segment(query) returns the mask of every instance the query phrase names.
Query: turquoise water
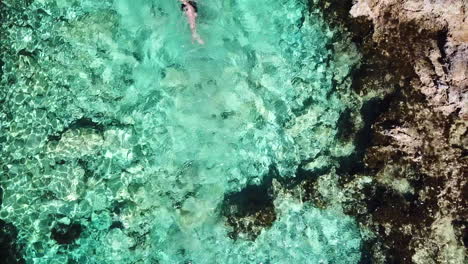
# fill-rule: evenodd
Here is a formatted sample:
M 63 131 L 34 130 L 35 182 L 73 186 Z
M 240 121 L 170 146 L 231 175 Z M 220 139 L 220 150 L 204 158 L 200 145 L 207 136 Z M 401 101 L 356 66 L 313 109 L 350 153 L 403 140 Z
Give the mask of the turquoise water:
M 283 182 L 294 177 L 299 164 L 306 163 L 306 170 L 333 172 L 338 160 L 354 153 L 353 138 L 341 138 L 338 122 L 343 113 L 350 113 L 359 128 L 362 99 L 349 88 L 351 71 L 358 65 L 359 55 L 341 31 L 329 28 L 317 11 L 309 10 L 306 0 L 215 0 L 198 2 L 199 14 L 198 31 L 207 44 L 203 46 L 191 43 L 190 31 L 178 1 L 123 0 L 105 1 L 36 0 L 29 6 L 11 0 L 6 2 L 10 22 L 16 25 L 8 29 L 4 40 L 11 52 L 3 57 L 5 62 L 1 98 L 6 102 L 1 114 L 3 175 L 1 185 L 4 191 L 0 217 L 18 227 L 26 263 L 357 263 L 360 258 L 361 233 L 352 218 L 344 215 L 338 205 L 321 210 L 292 196 L 285 190 L 277 193 L 273 199 L 277 219 L 254 240 L 241 235 L 237 240 L 227 236 L 231 229 L 222 213 L 225 197 L 250 185 L 261 184 L 272 166 L 278 171 L 277 180 Z M 57 227 L 81 226 L 76 234 L 66 245 L 54 237 Z

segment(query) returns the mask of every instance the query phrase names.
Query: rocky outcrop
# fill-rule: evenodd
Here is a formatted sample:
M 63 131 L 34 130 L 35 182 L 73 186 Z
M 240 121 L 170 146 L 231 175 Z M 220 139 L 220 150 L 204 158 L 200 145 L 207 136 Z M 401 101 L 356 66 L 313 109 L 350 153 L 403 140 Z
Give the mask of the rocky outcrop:
M 468 77 L 468 2 L 461 0 L 446 1 L 442 0 L 421 1 L 395 0 L 358 0 L 354 1 L 329 1 L 321 4 L 331 21 L 345 25 L 353 35 L 353 39 L 364 55 L 362 66 L 355 76 L 354 87 L 363 95 L 374 93 L 386 94 L 383 100 L 368 110 L 369 137 L 362 140 L 362 166 L 354 170 L 342 186 L 351 193 L 359 193 L 348 208 L 349 213 L 357 215 L 363 224 L 370 227 L 380 238 L 370 243 L 367 250 L 371 252 L 364 263 L 465 263 L 468 243 L 467 170 Z M 356 190 L 357 182 L 370 175 L 373 181 L 363 189 Z
M 466 198 L 468 194 L 466 171 L 468 104 L 468 4 L 464 1 L 374 1 L 362 0 L 355 3 L 350 11 L 351 16 L 365 18 L 373 23 L 372 43 L 386 59 L 396 61 L 395 65 L 410 69 L 393 78 L 401 81 L 386 111 L 378 117 L 372 128 L 372 142 L 365 155 L 364 161 L 367 168 L 375 172 L 375 179 L 381 187 L 374 187 L 371 200 L 384 199 L 370 210 L 370 222 L 377 226 L 376 231 L 386 240 L 387 262 L 396 263 L 463 263 L 466 259 L 467 221 L 468 215 Z M 386 74 L 392 74 L 391 67 Z
M 441 0 L 437 1 L 425 1 L 419 0 L 407 1 L 401 0 L 381 1 L 360 0 L 352 8 L 349 13 L 354 17 L 365 17 L 371 20 L 374 26 L 373 40 L 389 56 L 398 56 L 402 59 L 407 59 L 417 76 L 412 83 L 412 88 L 424 96 L 427 105 L 436 112 L 446 116 L 454 114 L 459 118 L 467 120 L 468 114 L 466 104 L 467 97 L 468 73 L 467 61 L 468 57 L 468 17 L 467 2 L 462 0 L 454 1 Z

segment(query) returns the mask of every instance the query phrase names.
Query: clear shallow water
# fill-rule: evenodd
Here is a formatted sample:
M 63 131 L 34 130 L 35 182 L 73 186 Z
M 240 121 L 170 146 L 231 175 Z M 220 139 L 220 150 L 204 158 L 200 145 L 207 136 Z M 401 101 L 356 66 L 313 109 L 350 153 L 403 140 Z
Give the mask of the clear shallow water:
M 339 207 L 320 209 L 304 204 L 282 191 L 274 199 L 277 220 L 253 241 L 241 238 L 234 240 L 227 235 L 231 229 L 222 214 L 224 197 L 251 184 L 260 184 L 273 165 L 282 181 L 292 178 L 300 163 L 307 160 L 309 170 L 333 169 L 337 159 L 351 154 L 354 148 L 351 140 L 340 137 L 338 122 L 343 112 L 352 112 L 358 127 L 361 101 L 349 88 L 351 70 L 357 65 L 359 56 L 337 31 L 329 29 L 317 13 L 308 13 L 306 1 L 290 0 L 199 1 L 199 32 L 207 44 L 202 46 L 191 43 L 189 28 L 177 1 L 122 0 L 108 1 L 38 1 L 26 8 L 31 27 L 11 29 L 7 40 L 14 51 L 27 50 L 36 55 L 7 58 L 2 84 L 11 83 L 3 96 L 8 106 L 2 114 L 5 137 L 1 146 L 6 168 L 2 183 L 4 197 L 0 215 L 19 229 L 21 241 L 25 243 L 25 259 L 30 263 L 103 263 L 288 263 L 357 263 L 360 257 L 360 234 L 353 220 L 341 213 Z M 70 246 L 59 245 L 53 235 L 59 226 L 65 228 L 74 224 L 81 226 L 79 234 Z

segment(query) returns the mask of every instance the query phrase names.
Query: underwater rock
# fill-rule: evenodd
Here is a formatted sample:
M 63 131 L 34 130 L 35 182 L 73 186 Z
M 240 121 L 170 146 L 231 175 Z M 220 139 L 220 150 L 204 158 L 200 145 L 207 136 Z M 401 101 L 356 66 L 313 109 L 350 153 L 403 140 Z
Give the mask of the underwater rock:
M 227 224 L 233 228 L 233 231 L 229 233 L 229 237 L 236 239 L 240 236 L 245 239 L 255 240 L 263 229 L 271 227 L 277 218 L 274 203 L 273 184 L 274 178 L 278 176 L 276 169 L 272 167 L 270 170 L 269 175 L 265 176 L 263 182 L 258 185 L 249 185 L 245 187 L 240 191 L 235 193 L 231 193 L 225 196 L 223 203 L 223 214 L 227 219 Z
M 55 227 L 52 228 L 51 232 L 51 236 L 57 243 L 62 245 L 69 244 L 73 243 L 80 235 L 82 231 L 83 227 L 79 224 L 75 223 L 71 223 L 67 225 L 62 223 L 58 223 Z
M 26 263 L 22 257 L 21 247 L 17 242 L 18 231 L 13 225 L 2 220 L 0 220 L 0 256 L 2 263 L 9 264 L 21 264 Z

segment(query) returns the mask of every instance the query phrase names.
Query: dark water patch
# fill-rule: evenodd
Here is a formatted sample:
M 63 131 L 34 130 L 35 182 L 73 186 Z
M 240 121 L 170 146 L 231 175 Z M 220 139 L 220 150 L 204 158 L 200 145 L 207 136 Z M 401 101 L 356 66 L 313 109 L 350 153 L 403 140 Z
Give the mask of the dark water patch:
M 324 208 L 328 205 L 318 191 L 316 183 L 320 175 L 323 175 L 329 172 L 329 168 L 324 168 L 316 170 L 308 170 L 304 168 L 309 161 L 304 161 L 297 169 L 294 178 L 282 178 L 277 170 L 276 166 L 272 165 L 267 175 L 263 176 L 263 181 L 257 185 L 253 184 L 247 186 L 238 192 L 231 193 L 225 196 L 223 204 L 222 213 L 227 219 L 227 224 L 233 228 L 233 231 L 229 233 L 229 237 L 233 239 L 244 238 L 251 240 L 255 240 L 260 233 L 262 229 L 270 227 L 276 219 L 276 214 L 274 204 L 274 192 L 273 181 L 277 182 L 286 190 L 292 190 L 300 186 L 303 191 L 301 198 L 302 202 L 311 202 L 315 207 Z
M 373 129 L 372 127 L 381 114 L 385 112 L 394 98 L 398 96 L 398 92 L 393 94 L 382 99 L 372 99 L 364 103 L 361 108 L 360 113 L 363 119 L 363 127 L 354 134 L 354 144 L 356 147 L 354 152 L 350 156 L 339 158 L 338 161 L 337 174 L 344 176 L 352 176 L 359 173 L 365 173 L 369 172 L 369 168 L 365 166 L 363 160 L 367 150 L 373 143 Z M 352 179 L 352 177 L 340 177 L 340 183 L 343 184 Z M 352 125 L 351 121 L 343 121 L 341 125 L 348 126 Z M 351 133 L 351 131 L 347 133 Z
M 324 208 L 328 205 L 325 200 L 317 189 L 317 181 L 321 175 L 325 174 L 330 171 L 328 168 L 324 168 L 317 170 L 312 171 L 310 170 L 304 169 L 303 165 L 299 166 L 296 172 L 296 177 L 294 178 L 293 185 L 287 186 L 291 189 L 295 187 L 300 184 L 301 189 L 303 192 L 300 198 L 302 202 L 310 202 L 316 207 L 320 208 Z
M 295 176 L 290 182 L 286 183 L 285 182 L 286 187 L 290 189 L 295 187 L 299 184 L 305 181 L 312 180 L 312 181 L 316 181 L 320 175 L 322 175 L 328 172 L 328 168 L 321 169 L 315 170 L 311 170 L 305 169 L 305 167 L 308 163 L 312 161 L 313 160 L 302 161 L 301 163 L 298 167 L 296 171 Z
M 74 121 L 69 125 L 68 129 L 88 128 L 89 128 L 102 132 L 104 131 L 104 127 L 102 124 L 95 122 L 90 118 L 89 118 L 83 117 L 85 118 L 81 118 Z
M 444 64 L 446 62 L 447 58 L 447 54 L 445 50 L 445 45 L 447 44 L 448 40 L 448 29 L 444 29 L 440 31 L 439 31 L 436 36 L 437 45 L 439 49 L 441 56 L 441 58 L 439 58 L 439 62 L 442 64 Z
M 378 241 L 377 239 L 367 239 L 369 240 L 364 240 L 361 245 L 361 258 L 358 263 L 359 264 L 372 264 L 376 263 L 372 253 L 374 245 L 379 242 Z
M 302 202 L 310 202 L 316 207 L 321 208 L 325 208 L 327 205 L 326 199 L 321 195 L 317 188 L 318 188 L 317 182 L 320 176 L 324 175 L 330 172 L 330 167 L 325 167 L 317 169 L 311 170 L 305 168 L 307 164 L 314 160 L 303 160 L 296 170 L 294 178 L 289 179 L 286 183 L 285 181 L 281 182 L 283 187 L 288 190 L 294 191 L 299 187 L 301 191 L 300 198 Z
M 111 212 L 116 215 L 117 215 L 121 214 L 124 209 L 132 208 L 132 209 L 136 206 L 135 202 L 134 202 L 130 200 L 121 200 L 123 201 L 114 200 L 112 203 L 111 208 Z
M 355 132 L 355 126 L 352 117 L 351 113 L 352 113 L 350 109 L 346 109 L 340 116 L 340 117 L 337 122 L 337 130 L 338 128 L 337 134 L 337 138 L 341 141 L 345 141 L 343 142 L 349 141 Z
M 4 72 L 3 69 L 4 63 L 2 59 L 0 57 L 0 79 L 1 81 Z M 2 103 L 1 100 L 0 103 Z
M 134 241 L 134 245 L 129 248 L 130 250 L 134 250 L 139 246 L 143 245 L 146 243 L 147 243 L 149 231 L 144 232 L 132 231 L 128 233 L 128 236 L 132 237 Z
M 321 10 L 326 20 L 330 22 L 332 25 L 336 25 L 337 21 L 337 18 L 345 19 L 350 18 L 349 11 L 351 9 L 353 2 L 352 0 L 335 0 L 319 1 L 309 0 L 308 2 L 309 12 L 313 12 L 317 10 L 317 9 Z
M 110 229 L 124 229 L 123 223 L 120 221 L 113 221 L 109 228 Z
M 433 212 L 437 211 L 437 201 L 426 201 L 422 202 L 416 189 L 413 193 L 402 194 L 384 185 L 378 184 L 373 185 L 368 185 L 361 191 L 365 198 L 363 201 L 366 206 L 367 211 L 357 211 L 355 206 L 347 207 L 347 214 L 355 215 L 360 222 L 364 222 L 371 216 L 372 220 L 375 225 L 374 232 L 379 235 L 376 241 L 382 241 L 382 249 L 385 253 L 387 259 L 387 263 L 409 263 L 415 252 L 411 244 L 414 237 L 422 237 L 427 230 L 429 230 L 434 220 Z M 405 232 L 405 226 L 413 226 L 411 235 Z M 365 251 L 371 252 L 374 248 L 371 243 Z M 384 226 L 391 226 L 390 231 Z M 373 262 L 363 262 L 367 264 Z
M 60 223 L 58 223 L 52 228 L 51 233 L 51 238 L 55 240 L 58 244 L 65 245 L 71 244 L 75 242 L 75 240 L 79 238 L 83 230 L 83 226 L 77 223 L 72 223 L 68 225 Z
M 363 118 L 364 125 L 362 129 L 357 133 L 355 141 L 355 145 L 357 146 L 357 153 L 361 159 L 363 155 L 365 150 L 372 144 L 372 126 L 383 112 L 387 110 L 390 104 L 395 97 L 397 97 L 397 93 L 395 93 L 390 96 L 388 96 L 383 99 L 372 99 L 364 103 L 360 111 Z
M 17 53 L 19 56 L 23 56 L 28 57 L 34 59 L 35 59 L 39 52 L 40 51 L 36 50 L 30 51 L 26 49 L 22 49 L 17 52 Z
M 91 169 L 89 164 L 87 160 L 85 159 L 78 159 L 77 162 L 78 166 L 80 166 L 84 171 L 84 181 L 86 182 L 89 178 L 93 177 L 94 173 L 95 172 Z
M 273 179 L 278 178 L 278 173 L 276 167 L 271 166 L 269 173 L 265 176 L 263 181 L 258 185 L 249 185 L 238 192 L 227 194 L 224 199 L 222 213 L 227 219 L 227 224 L 234 229 L 228 234 L 231 239 L 237 239 L 241 236 L 244 238 L 251 240 L 255 240 L 260 233 L 262 229 L 270 227 L 276 219 L 276 214 L 273 202 L 274 198 L 272 192 L 272 183 Z
M 4 221 L 0 219 L 0 262 L 6 264 L 24 264 L 25 262 L 21 255 L 21 247 L 17 241 L 18 231 L 16 227 L 10 223 Z
M 0 209 L 3 203 L 3 192 L 4 192 L 2 187 L 0 185 Z
M 66 161 L 62 159 L 60 159 L 55 162 L 55 163 L 59 165 L 63 165 L 66 164 Z
M 63 134 L 69 130 L 74 129 L 87 128 L 92 129 L 96 131 L 101 135 L 104 131 L 105 126 L 102 124 L 94 121 L 90 118 L 84 117 L 76 120 L 72 122 L 65 128 L 63 130 L 56 133 L 48 136 L 48 141 L 60 141 L 61 138 Z
M 466 219 L 457 219 L 452 221 L 452 225 L 454 226 L 455 230 L 455 235 L 457 236 L 458 240 L 462 242 L 466 250 L 467 248 L 468 250 L 468 220 Z

